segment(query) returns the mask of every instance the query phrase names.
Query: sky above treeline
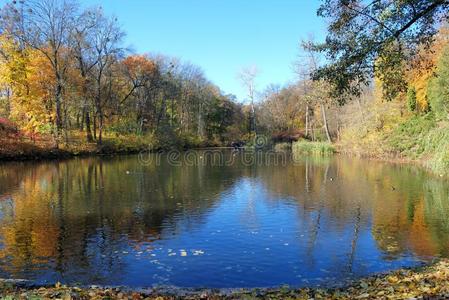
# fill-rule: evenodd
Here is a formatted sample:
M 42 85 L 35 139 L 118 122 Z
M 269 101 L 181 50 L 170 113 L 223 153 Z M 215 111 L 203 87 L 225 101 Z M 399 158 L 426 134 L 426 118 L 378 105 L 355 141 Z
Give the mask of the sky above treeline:
M 84 7 L 101 6 L 107 14 L 116 16 L 127 34 L 126 43 L 135 53 L 156 53 L 178 57 L 202 68 L 207 78 L 220 87 L 224 93 L 233 93 L 241 102 L 247 97 L 236 75 L 243 66 L 256 65 L 260 71 L 257 86 L 258 90 L 262 90 L 269 84 L 283 84 L 295 80 L 296 76 L 293 71 L 293 64 L 300 53 L 299 45 L 301 40 L 313 35 L 316 40 L 323 40 L 325 32 L 325 21 L 316 15 L 316 11 L 321 1 L 317 0 L 78 0 Z M 0 0 L 3 5 L 6 0 Z

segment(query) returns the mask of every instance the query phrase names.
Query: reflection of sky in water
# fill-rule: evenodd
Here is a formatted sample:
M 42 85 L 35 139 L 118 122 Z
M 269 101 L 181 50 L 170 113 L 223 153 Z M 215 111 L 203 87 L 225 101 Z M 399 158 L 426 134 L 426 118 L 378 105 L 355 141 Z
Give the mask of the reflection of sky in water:
M 135 157 L 112 160 L 87 159 L 60 163 L 4 165 L 0 177 L 1 193 L 12 195 L 12 199 L 3 196 L 0 205 L 1 277 L 27 278 L 41 282 L 61 281 L 74 283 L 143 286 L 159 284 L 189 287 L 243 287 L 288 285 L 327 284 L 339 279 L 357 277 L 415 264 L 427 257 L 446 254 L 447 241 L 434 232 L 447 232 L 447 226 L 441 213 L 447 205 L 447 186 L 440 182 L 427 180 L 425 175 L 413 169 L 363 161 L 343 159 L 321 162 L 309 161 L 296 165 L 251 168 L 242 166 L 222 167 L 151 167 L 139 165 Z M 423 246 L 419 239 L 431 245 Z M 22 176 L 10 175 L 19 171 Z M 433 210 L 439 204 L 441 211 Z

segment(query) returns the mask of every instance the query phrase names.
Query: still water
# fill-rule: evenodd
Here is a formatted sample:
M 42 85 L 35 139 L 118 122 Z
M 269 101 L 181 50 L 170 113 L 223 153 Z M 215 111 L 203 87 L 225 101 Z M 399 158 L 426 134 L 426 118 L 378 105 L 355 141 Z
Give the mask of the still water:
M 0 277 L 28 279 L 38 283 L 60 282 L 78 284 L 123 285 L 138 287 L 157 285 L 172 285 L 182 287 L 265 287 L 286 284 L 297 286 L 330 284 L 343 278 L 355 278 L 406 266 L 414 266 L 438 256 L 449 257 L 449 183 L 435 178 L 414 167 L 339 157 L 325 158 L 296 158 L 274 163 L 251 163 L 237 159 L 231 164 L 214 163 L 215 157 L 208 157 L 202 152 L 195 152 L 201 163 L 173 163 L 164 156 L 154 154 L 143 161 L 137 156 L 106 158 L 89 158 L 37 163 L 8 163 L 0 165 Z M 223 151 L 224 157 L 240 158 L 243 154 Z

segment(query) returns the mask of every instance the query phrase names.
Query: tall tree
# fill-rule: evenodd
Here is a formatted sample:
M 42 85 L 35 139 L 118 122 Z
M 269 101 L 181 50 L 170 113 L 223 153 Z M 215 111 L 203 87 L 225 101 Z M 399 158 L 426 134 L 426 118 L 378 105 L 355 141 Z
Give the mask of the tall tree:
M 256 83 L 255 81 L 259 73 L 258 67 L 254 65 L 252 66 L 246 67 L 241 70 L 238 75 L 242 85 L 246 88 L 247 92 L 247 97 L 249 98 L 250 104 L 251 113 L 250 118 L 250 124 L 249 128 L 250 133 L 256 132 L 256 124 L 255 107 L 254 105 L 256 93 Z
M 328 142 L 332 142 L 331 136 L 329 131 L 329 127 L 327 115 L 326 110 L 326 106 L 329 105 L 332 100 L 329 96 L 330 87 L 328 82 L 319 79 L 314 81 L 305 79 L 308 85 L 307 92 L 305 95 L 309 100 L 306 100 L 306 103 L 314 103 L 319 105 L 320 107 L 323 120 L 323 126 Z M 303 41 L 302 46 L 306 54 L 308 62 L 306 67 L 310 71 L 307 73 L 312 74 L 318 70 L 320 66 L 317 55 L 313 50 L 313 41 Z
M 435 77 L 431 79 L 429 86 L 429 97 L 431 108 L 435 113 L 438 118 L 449 120 L 449 46 L 446 46 L 437 64 L 436 75 Z
M 106 85 L 105 81 L 107 78 L 106 74 L 123 53 L 123 48 L 119 47 L 124 35 L 123 31 L 119 27 L 116 17 L 108 18 L 99 13 L 93 35 L 93 50 L 96 63 L 93 69 L 94 85 L 94 98 L 96 118 L 98 121 L 98 138 L 97 142 L 100 146 L 102 143 L 104 124 L 104 108 L 109 99 L 103 93 Z M 96 129 L 94 128 L 94 134 Z
M 91 128 L 91 114 L 89 94 L 91 93 L 92 83 L 92 73 L 93 69 L 98 63 L 98 56 L 94 53 L 95 29 L 99 22 L 103 17 L 101 9 L 97 8 L 92 10 L 88 10 L 81 14 L 77 20 L 72 33 L 73 37 L 73 54 L 76 61 L 76 65 L 81 77 L 82 117 L 81 129 L 85 124 L 85 129 L 87 142 L 92 142 L 93 138 Z
M 332 93 L 340 102 L 345 103 L 347 93 L 359 95 L 363 85 L 368 85 L 373 75 L 386 79 L 383 88 L 388 91 L 384 93 L 391 98 L 406 88 L 404 81 L 397 77 L 397 64 L 406 57 L 416 54 L 416 50 L 419 45 L 430 45 L 437 30 L 437 24 L 444 18 L 448 17 L 449 0 L 443 0 L 345 0 L 324 0 L 318 11 L 318 15 L 329 20 L 328 33 L 325 42 L 315 44 L 313 49 L 326 54 L 329 63 L 321 67 L 314 72 L 314 79 L 325 79 L 332 83 L 333 87 Z
M 22 47 L 29 47 L 38 51 L 48 60 L 55 78 L 54 89 L 55 118 L 54 122 L 56 126 L 55 135 L 56 146 L 58 146 L 64 123 L 62 110 L 65 79 L 70 53 L 67 49 L 71 46 L 71 41 L 73 26 L 75 21 L 78 8 L 75 2 L 68 0 L 30 0 L 26 1 L 14 1 L 3 8 L 2 13 L 3 30 L 14 37 L 22 44 Z
M 123 105 L 130 97 L 135 96 L 136 100 L 137 118 L 138 128 L 138 132 L 142 133 L 144 131 L 146 123 L 148 123 L 148 111 L 152 105 L 148 102 L 153 100 L 152 90 L 157 87 L 156 82 L 159 78 L 159 72 L 156 64 L 146 56 L 142 55 L 132 55 L 124 59 L 121 63 L 121 70 L 125 80 L 126 90 L 120 101 L 120 105 Z

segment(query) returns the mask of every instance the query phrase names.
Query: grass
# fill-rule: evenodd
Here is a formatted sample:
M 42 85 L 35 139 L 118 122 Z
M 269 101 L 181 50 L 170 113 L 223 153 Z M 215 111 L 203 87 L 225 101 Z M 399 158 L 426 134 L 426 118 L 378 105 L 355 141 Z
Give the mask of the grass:
M 398 113 L 391 102 L 384 108 L 392 108 L 390 110 L 379 112 L 375 110 L 378 106 L 370 107 L 375 113 L 364 121 L 345 128 L 338 143 L 338 152 L 353 154 L 365 157 L 393 160 L 416 161 L 437 175 L 449 176 L 449 121 L 439 121 L 432 112 L 421 115 L 408 115 L 401 117 L 395 117 Z
M 323 156 L 331 155 L 335 153 L 335 149 L 333 145 L 327 142 L 319 142 L 301 141 L 297 141 L 299 142 L 294 142 L 292 145 L 292 151 L 296 154 L 318 155 Z
M 274 145 L 274 150 L 277 151 L 282 151 L 291 150 L 292 148 L 292 144 L 290 143 L 286 143 L 286 142 L 284 143 L 278 143 Z
M 386 144 L 391 152 L 395 152 L 402 156 L 410 159 L 422 161 L 424 165 L 437 174 L 442 175 L 449 175 L 449 122 L 439 122 L 435 121 L 434 115 L 430 113 L 422 116 L 415 116 L 402 123 L 389 134 L 385 139 Z
M 426 150 L 425 141 L 432 130 L 434 130 L 436 126 L 436 122 L 432 114 L 427 114 L 423 116 L 414 116 L 404 122 L 399 124 L 391 133 L 385 135 L 386 144 L 390 149 L 390 151 L 396 152 L 413 159 L 419 158 Z

